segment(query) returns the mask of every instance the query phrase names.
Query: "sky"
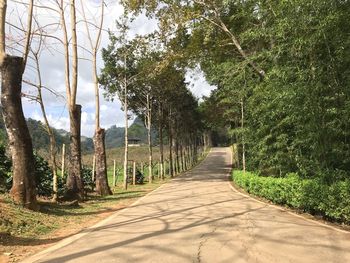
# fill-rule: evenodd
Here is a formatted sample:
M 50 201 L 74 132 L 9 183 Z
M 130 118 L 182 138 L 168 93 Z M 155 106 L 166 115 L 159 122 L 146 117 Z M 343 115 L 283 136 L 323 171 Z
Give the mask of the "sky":
M 54 95 L 48 91 L 44 91 L 44 100 L 50 125 L 55 128 L 69 130 L 69 121 L 66 102 L 65 104 L 64 61 L 62 46 L 56 40 L 50 39 L 46 39 L 45 44 L 47 48 L 42 53 L 40 59 L 40 66 L 43 85 L 55 91 L 59 96 Z M 81 121 L 82 121 L 81 131 L 84 136 L 92 137 L 94 133 L 95 115 L 94 88 L 92 80 L 92 63 L 88 61 L 89 55 L 84 49 L 89 47 L 88 40 L 83 23 L 78 22 L 77 32 L 79 44 L 84 48 L 78 50 L 80 58 L 79 63 L 78 88 L 77 103 L 83 105 Z M 122 110 L 120 101 L 116 98 L 113 102 L 104 100 L 103 93 L 101 89 L 101 127 L 108 128 L 113 125 L 120 127 L 124 127 L 124 114 Z M 207 83 L 202 72 L 198 69 L 187 72 L 186 81 L 189 82 L 189 88 L 198 98 L 209 95 L 214 88 Z M 50 11 L 42 9 L 36 9 L 35 14 L 41 26 L 52 24 L 53 26 L 45 27 L 47 34 L 51 34 L 61 38 L 57 25 L 58 18 L 56 14 Z M 26 24 L 26 10 L 25 6 L 9 1 L 7 20 L 14 25 Z M 131 25 L 130 35 L 145 34 L 152 32 L 157 28 L 157 21 L 147 19 L 145 16 L 141 16 Z M 115 1 L 110 1 L 106 9 L 104 23 L 104 28 L 114 30 L 115 28 L 115 21 L 122 13 L 122 7 Z M 13 27 L 8 26 L 7 31 L 7 51 L 12 54 L 19 55 L 18 50 L 23 49 L 19 44 L 23 39 L 23 33 L 15 30 Z M 23 99 L 23 107 L 26 118 L 30 118 L 43 121 L 43 119 L 40 109 L 37 103 Z M 88 17 L 99 19 L 99 1 L 95 0 L 83 0 Z M 38 82 L 33 65 L 33 61 L 29 60 L 27 68 L 23 78 L 32 82 Z M 101 48 L 107 46 L 109 42 L 107 31 L 102 33 Z M 23 92 L 27 94 L 35 95 L 36 92 L 34 88 L 24 85 Z M 98 68 L 103 68 L 103 63 L 101 57 L 101 53 L 99 51 L 98 60 Z M 40 1 L 50 7 L 54 7 L 51 0 Z M 80 1 L 77 0 L 77 10 L 81 9 L 79 5 Z M 93 39 L 96 32 L 92 32 Z M 78 21 L 80 21 L 78 10 Z M 66 20 L 69 21 L 68 14 Z

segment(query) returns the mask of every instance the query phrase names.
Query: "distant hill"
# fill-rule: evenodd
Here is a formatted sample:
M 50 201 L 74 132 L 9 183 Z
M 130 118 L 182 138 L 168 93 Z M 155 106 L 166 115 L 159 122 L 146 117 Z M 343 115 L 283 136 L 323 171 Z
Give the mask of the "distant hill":
M 106 139 L 105 137 L 106 148 L 111 148 L 120 147 L 124 146 L 124 139 L 125 131 L 124 127 L 116 127 L 115 125 L 106 130 Z M 129 128 L 128 130 L 128 134 L 130 138 L 137 138 L 141 140 L 141 144 L 147 144 L 147 130 L 141 118 L 137 117 Z M 158 140 L 156 131 L 152 131 L 152 143 L 154 143 Z
M 42 122 L 30 118 L 26 121 L 31 135 L 34 149 L 39 150 L 47 150 L 49 147 L 49 137 Z M 105 138 L 106 148 L 111 148 L 120 147 L 124 146 L 124 137 L 125 131 L 124 127 L 117 127 L 114 125 L 107 129 Z M 142 144 L 147 144 L 147 130 L 144 125 L 143 121 L 137 117 L 129 128 L 129 137 L 135 138 L 139 138 Z M 57 129 L 53 128 L 57 145 L 59 147 L 63 144 L 69 145 L 69 132 L 65 130 L 61 129 Z M 92 152 L 94 148 L 92 138 L 81 136 L 81 142 L 82 150 L 83 154 Z M 0 120 L 0 141 L 6 141 L 6 132 L 2 117 Z M 153 143 L 157 141 L 157 133 L 154 131 L 152 131 L 152 138 Z
M 36 150 L 43 149 L 48 149 L 49 145 L 49 136 L 46 131 L 43 123 L 39 121 L 30 118 L 26 121 L 32 138 L 33 146 Z M 63 144 L 69 145 L 69 132 L 62 129 L 58 129 L 52 128 L 55 135 L 56 142 L 58 147 L 59 147 Z M 82 153 L 84 153 L 93 151 L 93 139 L 83 136 L 82 135 L 81 140 Z
M 30 134 L 32 138 L 33 148 L 36 150 L 45 150 L 49 149 L 49 145 L 50 141 L 49 136 L 46 131 L 45 126 L 42 122 L 30 118 L 26 120 Z M 62 129 L 58 129 L 52 128 L 55 135 L 56 143 L 59 148 L 63 144 L 69 145 L 69 132 Z M 82 135 L 81 140 L 82 153 L 87 153 L 93 151 L 93 139 L 83 136 Z M 1 141 L 7 141 L 7 136 L 4 124 L 2 118 L 0 118 L 0 137 Z

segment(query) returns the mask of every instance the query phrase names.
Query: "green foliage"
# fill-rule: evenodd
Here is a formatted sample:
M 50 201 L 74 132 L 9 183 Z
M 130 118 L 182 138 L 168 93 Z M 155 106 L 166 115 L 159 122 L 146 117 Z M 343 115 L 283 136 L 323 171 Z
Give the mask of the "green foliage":
M 37 194 L 40 196 L 47 197 L 51 197 L 53 194 L 53 175 L 51 167 L 50 167 L 48 162 L 43 158 L 37 154 L 35 154 L 35 166 L 36 170 L 35 174 L 36 184 Z M 60 196 L 64 193 L 65 189 L 65 179 L 61 177 L 58 177 L 58 196 Z
M 295 174 L 290 174 L 283 178 L 266 177 L 251 173 L 248 172 L 244 173 L 241 171 L 233 171 L 233 181 L 249 193 L 262 197 L 277 204 L 284 205 L 305 211 L 314 214 L 321 215 L 329 219 L 340 222 L 349 223 L 350 221 L 350 180 L 348 179 L 328 184 L 320 179 L 304 179 Z
M 95 184 L 95 183 L 92 179 L 92 169 L 89 168 L 84 166 L 82 169 L 82 180 L 84 184 L 84 188 L 86 192 L 92 192 L 94 188 Z
M 213 1 L 205 0 L 193 5 L 182 7 L 178 1 L 158 10 L 155 6 L 152 11 L 162 21 L 172 20 L 171 11 L 177 9 L 177 16 L 182 19 L 181 25 L 189 28 L 187 35 L 183 38 L 187 44 L 183 46 L 182 54 L 186 54 L 190 65 L 194 61 L 199 64 L 205 74 L 206 80 L 218 88 L 204 102 L 204 121 L 207 129 L 215 133 L 218 127 L 228 130 L 233 142 L 245 143 L 247 164 L 250 170 L 257 170 L 265 175 L 280 176 L 295 172 L 305 177 L 326 176 L 329 182 L 348 177 L 350 173 L 350 131 L 348 123 L 350 108 L 349 70 L 350 66 L 350 21 L 348 17 L 350 10 L 349 1 L 262 1 Z M 237 39 L 248 58 L 243 57 L 237 50 L 228 33 L 219 26 L 221 21 Z M 257 64 L 266 72 L 265 78 L 261 79 L 252 68 L 250 62 Z M 133 5 L 130 9 L 152 7 L 145 2 L 141 6 Z M 160 30 L 170 31 L 173 27 L 169 24 Z M 175 38 L 181 38 L 183 32 L 178 32 Z M 165 1 L 152 1 L 161 6 Z M 244 113 L 239 105 L 244 102 Z M 186 53 L 195 50 L 191 56 Z M 202 21 L 199 17 L 206 17 Z
M 35 177 L 37 193 L 39 196 L 46 197 L 51 197 L 53 194 L 53 176 L 51 168 L 46 160 L 37 154 L 36 153 L 34 154 L 35 160 Z M 58 178 L 58 195 L 62 195 L 64 193 L 65 189 L 65 178 L 59 177 Z M 11 189 L 12 183 L 12 178 L 11 173 L 6 183 L 7 190 Z
M 52 192 L 53 184 L 53 175 L 48 163 L 45 159 L 36 154 L 35 155 L 35 165 L 36 171 L 35 176 L 36 182 L 37 194 L 40 196 L 51 196 Z
M 123 147 L 124 145 L 124 140 L 125 128 L 123 127 L 117 127 L 114 125 L 106 130 L 106 136 L 105 141 L 107 150 L 108 149 L 112 149 L 116 147 Z M 137 117 L 134 121 L 130 126 L 128 132 L 130 137 L 136 138 L 140 139 L 142 144 L 147 144 L 147 130 L 141 118 Z M 155 143 L 158 137 L 158 135 L 157 131 L 153 130 L 152 131 L 152 142 Z
M 37 192 L 39 196 L 50 197 L 53 195 L 53 176 L 52 171 L 47 161 L 43 158 L 36 154 L 35 156 L 36 162 L 36 173 L 35 175 Z M 94 188 L 95 183 L 92 179 L 92 170 L 87 167 L 83 167 L 82 172 L 84 187 L 87 192 L 92 191 Z M 63 177 L 59 176 L 58 179 L 58 197 L 63 196 L 66 190 L 65 185 L 67 174 Z
M 50 142 L 49 136 L 47 132 L 44 124 L 40 121 L 29 118 L 27 121 L 27 125 L 32 139 L 33 147 L 36 151 L 42 150 L 46 152 L 49 148 Z M 69 132 L 62 129 L 58 130 L 52 127 L 51 128 L 54 134 L 57 146 L 61 146 L 63 144 L 69 145 Z M 81 139 L 81 147 L 83 153 L 88 153 L 93 151 L 93 139 L 82 136 Z M 0 118 L 0 142 L 6 143 L 7 139 L 7 135 L 2 118 Z
M 0 144 L 0 193 L 2 193 L 6 191 L 7 186 L 7 182 L 11 175 L 11 165 L 12 167 L 11 160 L 7 157 L 6 153 L 6 149 L 4 145 Z

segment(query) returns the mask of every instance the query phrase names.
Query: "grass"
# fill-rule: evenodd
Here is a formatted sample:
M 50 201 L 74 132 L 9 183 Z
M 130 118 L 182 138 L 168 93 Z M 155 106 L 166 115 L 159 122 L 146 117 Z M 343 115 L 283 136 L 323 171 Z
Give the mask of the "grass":
M 132 186 L 131 184 L 126 191 L 119 186 L 114 189 L 114 195 L 103 197 L 93 195 L 89 195 L 86 201 L 76 206 L 72 206 L 67 203 L 61 203 L 55 204 L 45 200 L 40 200 L 40 212 L 34 212 L 23 208 L 14 204 L 8 195 L 0 195 L 0 202 L 1 212 L 0 217 L 0 233 L 12 236 L 19 236 L 29 238 L 38 238 L 60 228 L 64 227 L 68 222 L 73 221 L 77 223 L 80 223 L 89 217 L 113 209 L 113 206 L 120 204 L 125 205 L 130 202 L 127 200 L 133 200 L 142 196 L 158 187 L 161 184 L 165 181 L 156 181 L 154 183 Z
M 107 169 L 108 181 L 111 187 L 113 184 L 113 173 L 114 159 L 116 162 L 116 183 L 123 181 L 123 173 L 124 151 L 124 147 L 117 147 L 119 148 L 108 149 L 106 150 L 107 164 Z M 148 163 L 149 159 L 148 146 L 142 146 L 138 147 L 129 147 L 128 155 L 130 160 L 129 165 L 130 169 L 132 166 L 132 161 L 135 161 L 137 169 L 141 171 L 142 170 L 141 166 L 143 166 L 143 173 L 145 177 L 145 181 L 147 181 L 148 175 Z M 158 164 L 160 157 L 159 147 L 153 147 L 153 175 L 158 178 L 159 170 Z M 82 155 L 82 161 L 83 165 L 92 168 L 93 157 L 93 153 Z M 166 167 L 165 174 L 168 175 L 169 171 L 169 163 L 167 159 L 169 153 L 168 148 L 164 145 L 164 160 Z
M 146 164 L 148 161 L 148 146 L 142 146 L 138 147 L 128 147 L 128 159 L 136 161 L 139 165 L 142 162 Z M 107 165 L 109 167 L 112 169 L 113 165 L 113 161 L 115 160 L 118 166 L 122 166 L 124 159 L 124 147 L 116 147 L 118 148 L 106 149 Z M 85 154 L 82 158 L 83 164 L 87 166 L 92 167 L 93 157 L 93 153 Z M 153 159 L 155 163 L 159 161 L 160 157 L 159 147 L 152 147 Z M 165 159 L 168 158 L 168 147 L 164 146 L 164 155 Z

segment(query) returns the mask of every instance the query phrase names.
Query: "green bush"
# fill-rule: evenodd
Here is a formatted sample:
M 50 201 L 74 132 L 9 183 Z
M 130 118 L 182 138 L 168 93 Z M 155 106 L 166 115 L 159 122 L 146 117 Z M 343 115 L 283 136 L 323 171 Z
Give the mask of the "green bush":
M 51 197 L 53 193 L 53 176 L 51 168 L 48 163 L 45 159 L 36 154 L 34 154 L 35 162 L 35 178 L 37 193 L 40 196 L 47 197 Z M 64 183 L 65 179 L 60 177 L 58 177 L 58 193 L 59 195 L 63 193 L 64 191 Z M 7 181 L 7 190 L 11 189 L 12 183 L 12 176 L 10 176 Z
M 339 181 L 329 184 L 320 179 L 304 179 L 295 174 L 290 174 L 286 177 L 282 178 L 259 176 L 255 174 L 247 172 L 245 174 L 241 171 L 233 171 L 233 181 L 240 187 L 249 193 L 265 198 L 277 204 L 284 205 L 302 210 L 310 213 L 324 216 L 326 218 L 340 222 L 350 223 L 350 179 Z
M 41 157 L 39 155 L 35 154 L 35 169 L 36 167 L 35 177 L 37 190 L 37 194 L 40 196 L 50 197 L 53 193 L 53 174 L 51 169 L 47 161 Z
M 35 177 L 37 193 L 39 196 L 46 197 L 52 197 L 53 193 L 53 174 L 48 162 L 37 154 L 34 154 L 35 160 Z M 9 191 L 12 185 L 12 176 L 11 169 L 12 165 L 10 159 L 5 155 L 6 151 L 4 146 L 0 145 L 0 192 L 5 192 Z M 86 167 L 82 168 L 82 173 L 85 191 L 93 191 L 94 185 L 94 181 L 92 181 L 92 170 Z M 66 191 L 65 183 L 66 181 L 66 173 L 64 177 L 58 176 L 58 196 L 63 196 Z
M 11 176 L 11 168 L 12 166 L 11 161 L 6 155 L 6 151 L 5 146 L 0 144 L 0 192 L 2 193 L 7 191 L 7 183 L 9 179 Z
M 82 179 L 84 184 L 84 188 L 86 192 L 92 192 L 94 188 L 95 184 L 95 183 L 92 179 L 92 169 L 91 169 L 87 167 L 83 167 L 82 170 Z

